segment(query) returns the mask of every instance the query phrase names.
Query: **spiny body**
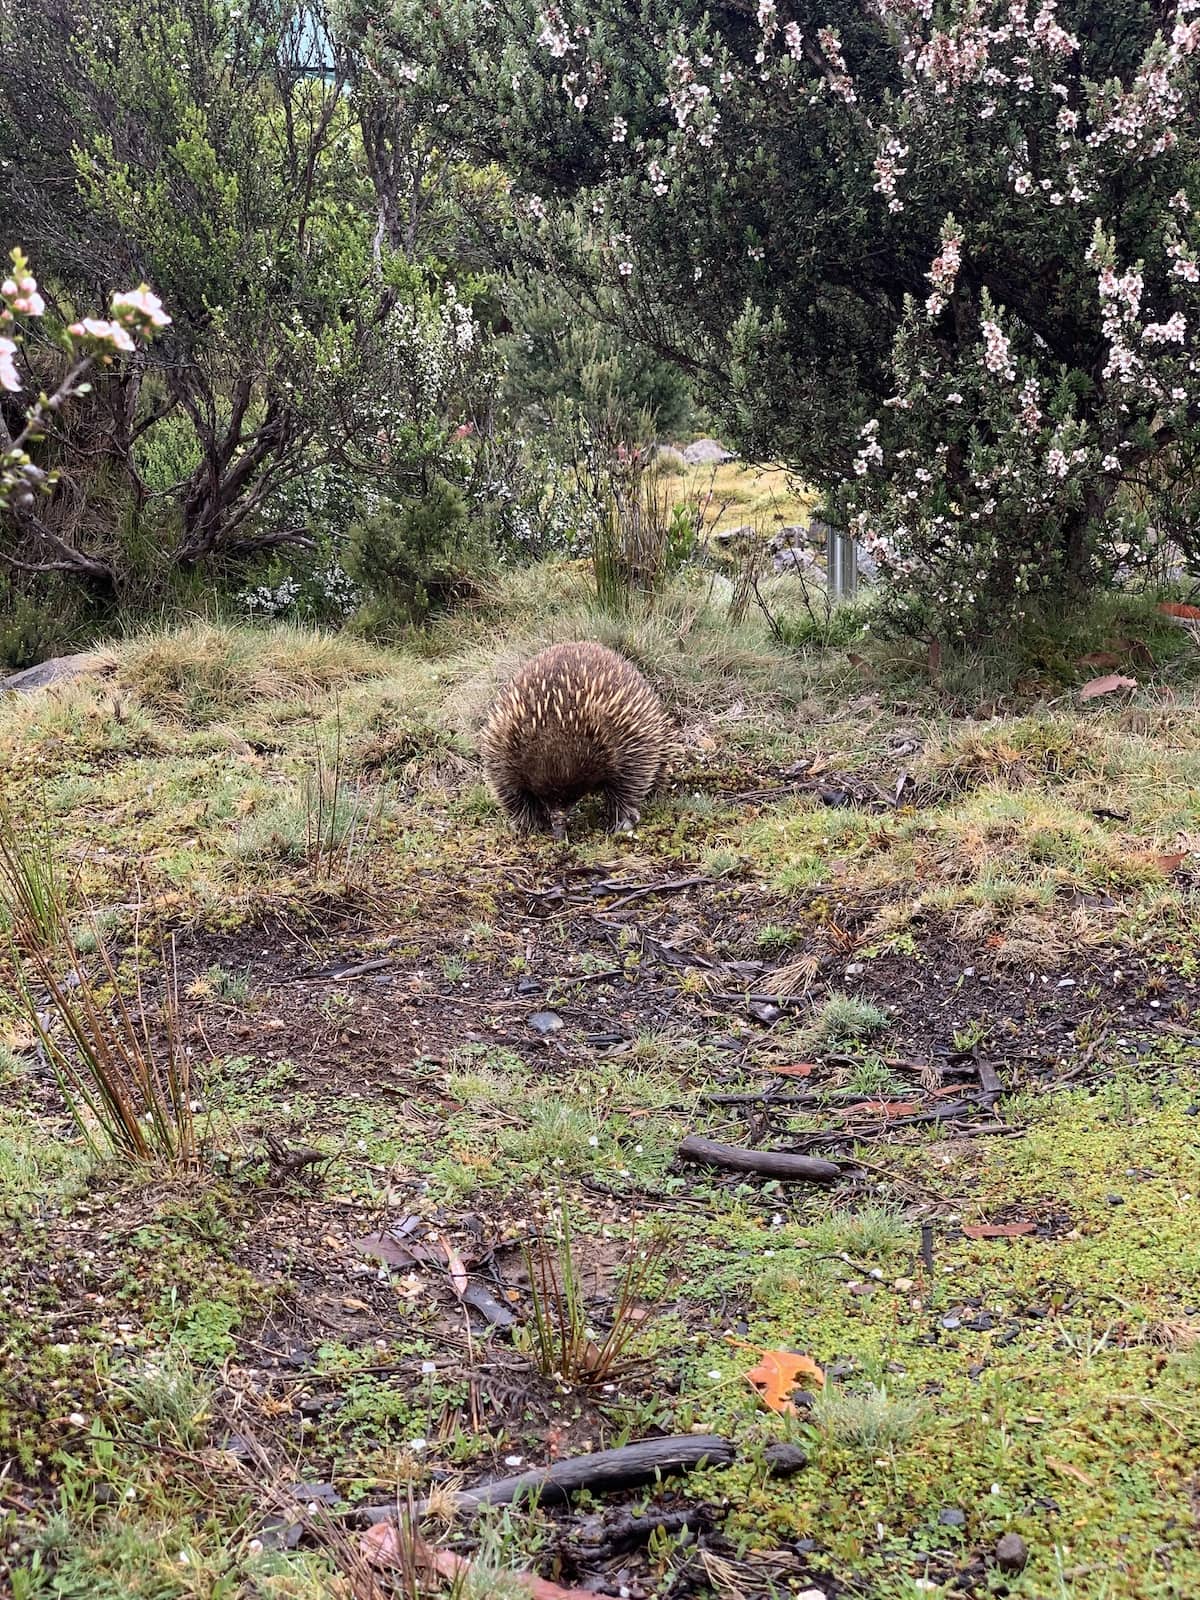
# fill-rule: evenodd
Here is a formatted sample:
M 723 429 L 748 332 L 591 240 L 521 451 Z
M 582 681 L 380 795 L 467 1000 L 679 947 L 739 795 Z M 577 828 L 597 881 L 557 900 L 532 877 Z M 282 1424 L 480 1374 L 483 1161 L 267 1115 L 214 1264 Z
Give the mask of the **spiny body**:
M 495 796 L 518 830 L 561 832 L 561 814 L 587 795 L 599 792 L 606 801 L 611 827 L 629 828 L 639 820 L 641 803 L 664 775 L 668 744 L 667 723 L 659 700 L 641 673 L 626 659 L 596 642 L 553 645 L 527 661 L 495 700 L 480 742 L 486 776 Z

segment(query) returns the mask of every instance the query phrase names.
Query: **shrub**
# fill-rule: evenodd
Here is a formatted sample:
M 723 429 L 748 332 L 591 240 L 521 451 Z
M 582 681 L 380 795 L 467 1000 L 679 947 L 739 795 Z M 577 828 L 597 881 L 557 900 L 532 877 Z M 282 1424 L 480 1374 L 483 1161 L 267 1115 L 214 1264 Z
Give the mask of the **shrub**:
M 978 636 L 1021 621 L 1036 596 L 1070 599 L 1114 573 L 1138 527 L 1122 510 L 1121 487 L 1156 468 L 1148 493 L 1169 489 L 1200 433 L 1200 228 L 1200 22 L 1191 3 L 1167 10 L 1136 0 L 989 0 L 967 7 L 823 0 L 799 13 L 774 1 L 714 8 L 703 0 L 646 0 L 634 30 L 624 0 L 472 0 L 440 9 L 402 0 L 389 13 L 407 81 L 442 97 L 462 143 L 501 159 L 514 179 L 514 254 L 546 264 L 583 304 L 610 303 L 613 317 L 704 378 L 704 403 L 718 408 L 746 454 L 787 461 L 872 550 L 893 595 L 892 623 L 911 630 Z
M 344 562 L 349 575 L 369 595 L 363 618 L 374 628 L 425 622 L 431 615 L 477 589 L 479 576 L 490 566 L 490 552 L 480 530 L 468 519 L 462 491 L 440 479 L 423 499 L 404 507 L 386 505 L 356 524 L 351 532 Z

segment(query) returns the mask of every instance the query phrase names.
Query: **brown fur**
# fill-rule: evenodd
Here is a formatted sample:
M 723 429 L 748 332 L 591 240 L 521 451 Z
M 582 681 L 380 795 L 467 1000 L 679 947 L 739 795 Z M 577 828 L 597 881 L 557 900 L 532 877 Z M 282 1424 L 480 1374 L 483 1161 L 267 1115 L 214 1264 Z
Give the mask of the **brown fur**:
M 596 642 L 553 645 L 526 662 L 496 698 L 480 741 L 485 771 L 491 789 L 515 826 L 522 831 L 560 831 L 560 815 L 586 795 L 599 792 L 606 800 L 610 825 L 620 830 L 638 821 L 640 804 L 660 780 L 666 765 L 667 725 L 659 700 L 640 672 L 627 660 Z

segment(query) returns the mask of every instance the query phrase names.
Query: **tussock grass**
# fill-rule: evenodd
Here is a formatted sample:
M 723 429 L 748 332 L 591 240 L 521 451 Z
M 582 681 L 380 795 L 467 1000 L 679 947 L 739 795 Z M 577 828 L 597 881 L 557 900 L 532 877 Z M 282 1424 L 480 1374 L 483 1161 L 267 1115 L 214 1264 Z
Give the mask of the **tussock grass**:
M 816 1397 L 810 1414 L 828 1441 L 868 1453 L 874 1453 L 884 1449 L 899 1449 L 911 1442 L 927 1416 L 927 1409 L 918 1398 L 894 1398 L 883 1385 L 856 1391 L 838 1386 L 829 1386 Z
M 288 625 L 275 625 L 269 628 L 197 622 L 182 628 L 138 637 L 119 649 L 118 679 L 159 715 L 183 721 L 205 724 L 256 701 L 284 700 L 337 689 L 361 679 L 385 675 L 392 661 L 384 652 L 351 636 Z

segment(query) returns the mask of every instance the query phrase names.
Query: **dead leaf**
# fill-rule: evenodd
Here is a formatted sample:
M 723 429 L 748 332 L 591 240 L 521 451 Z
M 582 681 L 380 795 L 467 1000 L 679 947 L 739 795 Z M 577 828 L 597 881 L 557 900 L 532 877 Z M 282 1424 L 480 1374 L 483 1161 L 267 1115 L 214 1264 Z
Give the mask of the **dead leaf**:
M 1114 651 L 1096 651 L 1078 658 L 1077 665 L 1081 667 L 1099 668 L 1115 668 L 1121 665 L 1122 657 Z
M 1011 1238 L 1030 1234 L 1036 1231 L 1036 1222 L 1029 1220 L 1025 1220 L 1004 1224 L 992 1224 L 964 1225 L 962 1231 L 965 1236 L 974 1239 Z
M 1200 620 L 1200 606 L 1185 603 L 1171 602 L 1159 603 L 1158 610 L 1161 614 L 1185 620 Z
M 362 1535 L 361 1548 L 366 1559 L 374 1565 L 408 1571 L 415 1565 L 450 1581 L 456 1588 L 465 1588 L 473 1566 L 469 1559 L 454 1552 L 434 1547 L 417 1534 L 403 1531 L 395 1521 L 375 1525 Z M 607 1600 L 594 1590 L 569 1589 L 525 1572 L 508 1573 L 515 1588 L 526 1591 L 535 1600 Z
M 1187 859 L 1188 852 L 1184 851 L 1158 855 L 1152 858 L 1155 865 L 1167 875 L 1176 872 Z
M 1118 673 L 1111 673 L 1091 680 L 1080 689 L 1080 698 L 1085 701 L 1126 688 L 1135 689 L 1139 686 L 1137 680 Z
M 825 1375 L 820 1366 L 809 1357 L 784 1350 L 761 1350 L 761 1361 L 746 1373 L 747 1378 L 767 1407 L 776 1413 L 798 1415 L 798 1409 L 789 1397 L 802 1376 L 812 1377 L 818 1387 L 824 1387 Z
M 468 1285 L 468 1273 L 461 1256 L 453 1246 L 443 1240 L 442 1247 L 445 1252 L 446 1260 L 451 1284 L 457 1296 L 461 1299 L 465 1293 Z
M 764 1072 L 774 1075 L 802 1078 L 810 1076 L 814 1069 L 815 1063 L 801 1062 L 797 1063 L 768 1066 L 761 1068 Z
M 860 1102 L 846 1109 L 850 1111 L 863 1112 L 890 1117 L 913 1114 L 920 1109 L 917 1102 L 878 1100 L 869 1100 Z
M 1097 1487 L 1095 1480 L 1079 1468 L 1070 1463 L 1046 1455 L 1044 1459 L 1047 1467 L 1058 1473 L 1072 1478 L 1088 1488 L 1093 1489 Z

